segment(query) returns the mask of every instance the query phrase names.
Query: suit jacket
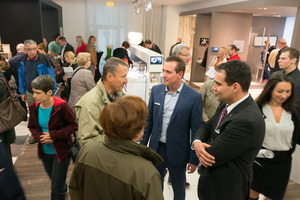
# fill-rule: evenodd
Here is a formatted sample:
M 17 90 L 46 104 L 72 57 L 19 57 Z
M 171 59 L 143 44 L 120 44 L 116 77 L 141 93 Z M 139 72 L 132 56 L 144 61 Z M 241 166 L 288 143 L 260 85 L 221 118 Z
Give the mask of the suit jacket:
M 14 71 L 14 74 L 13 75 L 16 81 L 17 87 L 19 87 L 19 82 L 18 69 L 20 65 L 20 62 L 21 58 L 26 54 L 22 52 L 18 52 L 15 56 L 9 59 L 9 63 L 11 67 Z
M 160 54 L 162 54 L 160 49 L 156 44 L 152 43 L 152 47 L 151 45 L 150 50 L 154 51 Z
M 67 43 L 63 53 L 63 57 L 64 57 L 64 53 L 68 51 L 72 51 L 74 54 L 74 50 L 73 46 L 68 43 Z M 65 59 L 64 58 L 64 63 L 66 63 Z M 63 47 L 62 46 L 62 48 L 63 48 Z
M 201 94 L 183 83 L 183 87 L 180 93 L 169 123 L 167 130 L 167 134 L 166 151 L 169 163 L 173 166 L 185 166 L 189 162 L 196 165 L 200 162 L 199 161 L 195 153 L 191 148 L 191 140 L 202 123 L 202 101 Z M 147 120 L 147 126 L 144 131 L 144 136 L 141 144 L 147 145 L 150 139 L 149 147 L 157 151 L 161 136 L 163 115 L 165 94 L 165 90 L 166 86 L 162 84 L 153 86 L 148 106 L 149 114 Z
M 240 103 L 223 119 L 218 127 L 216 127 L 222 112 L 226 105 L 222 103 L 213 117 L 208 122 L 204 123 L 196 133 L 195 138 L 207 143 L 211 144 L 211 148 L 206 149 L 208 153 L 215 157 L 215 163 L 210 167 L 201 167 L 201 174 L 198 186 L 198 197 L 202 200 L 216 200 L 220 199 L 225 200 L 230 200 L 234 199 L 243 200 L 248 200 L 249 196 L 250 185 L 252 177 L 252 166 L 255 158 L 263 142 L 265 131 L 265 124 L 263 116 L 254 100 L 250 96 Z

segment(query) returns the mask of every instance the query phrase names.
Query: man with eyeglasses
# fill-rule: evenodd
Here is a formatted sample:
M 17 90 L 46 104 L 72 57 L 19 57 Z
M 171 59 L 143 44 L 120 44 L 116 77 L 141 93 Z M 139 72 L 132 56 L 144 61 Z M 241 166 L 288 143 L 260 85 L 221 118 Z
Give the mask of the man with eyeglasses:
M 30 86 L 31 82 L 38 76 L 40 75 L 44 75 L 48 74 L 51 75 L 55 82 L 55 74 L 52 66 L 50 61 L 49 60 L 46 55 L 41 54 L 37 52 L 37 45 L 35 41 L 31 40 L 26 40 L 24 43 L 25 51 L 26 55 L 23 56 L 20 61 L 20 66 L 18 70 L 19 82 L 19 91 L 21 95 L 22 100 L 27 103 L 29 107 L 34 101 L 32 88 Z M 56 81 L 55 84 L 55 90 L 53 91 L 56 91 Z
M 175 46 L 174 47 L 172 51 L 172 56 L 176 56 L 179 57 L 184 60 L 184 61 L 187 66 L 190 60 L 191 60 L 191 56 L 190 51 L 188 46 L 184 44 L 178 44 Z

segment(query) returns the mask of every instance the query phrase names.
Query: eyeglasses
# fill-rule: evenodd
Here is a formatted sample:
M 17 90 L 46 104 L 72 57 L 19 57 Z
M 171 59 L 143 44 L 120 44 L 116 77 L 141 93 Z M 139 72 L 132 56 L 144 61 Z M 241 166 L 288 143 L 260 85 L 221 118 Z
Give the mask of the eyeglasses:
M 32 48 L 34 49 L 27 48 L 26 51 L 37 51 L 37 48 Z
M 185 57 L 191 57 L 191 54 L 186 54 L 186 55 L 179 53 L 179 55 L 181 55 Z

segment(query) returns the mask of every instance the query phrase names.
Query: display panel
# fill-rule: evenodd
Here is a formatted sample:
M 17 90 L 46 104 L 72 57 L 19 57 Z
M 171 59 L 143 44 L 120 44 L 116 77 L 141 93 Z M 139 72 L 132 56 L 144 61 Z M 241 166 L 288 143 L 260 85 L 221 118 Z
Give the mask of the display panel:
M 219 48 L 220 47 L 212 47 L 211 50 L 213 52 L 218 52 Z
M 163 59 L 162 56 L 151 56 L 150 59 L 150 64 L 162 64 Z

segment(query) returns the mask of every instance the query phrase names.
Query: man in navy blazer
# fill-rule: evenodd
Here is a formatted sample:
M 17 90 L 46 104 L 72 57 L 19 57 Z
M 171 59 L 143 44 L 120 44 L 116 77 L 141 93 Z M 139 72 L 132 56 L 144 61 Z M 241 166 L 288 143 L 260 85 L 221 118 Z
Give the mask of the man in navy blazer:
M 200 170 L 201 174 L 198 184 L 198 197 L 202 200 L 230 200 L 234 199 L 241 200 L 248 200 L 252 175 L 252 166 L 255 158 L 261 147 L 264 138 L 265 130 L 265 124 L 263 116 L 258 107 L 248 92 L 251 81 L 251 70 L 247 64 L 239 60 L 235 60 L 216 66 L 215 83 L 212 88 L 215 92 L 217 100 L 224 103 L 220 105 L 215 114 L 208 122 L 204 123 L 196 133 L 193 147 L 202 165 Z
M 164 159 L 163 163 L 157 166 L 158 171 L 160 172 L 162 185 L 163 186 L 166 169 L 167 167 L 171 178 L 174 195 L 174 200 L 181 200 L 185 199 L 186 169 L 189 173 L 193 173 L 197 167 L 199 161 L 195 153 L 191 148 L 191 139 L 194 138 L 195 133 L 201 125 L 202 121 L 202 101 L 201 94 L 183 83 L 182 79 L 185 69 L 185 62 L 180 58 L 175 56 L 171 56 L 167 58 L 163 67 L 163 79 L 164 83 L 153 87 L 148 105 L 149 115 L 147 119 L 147 126 L 144 131 L 144 136 L 141 144 L 147 145 L 150 139 L 149 146 L 153 149 Z

